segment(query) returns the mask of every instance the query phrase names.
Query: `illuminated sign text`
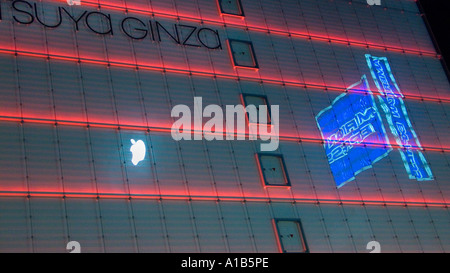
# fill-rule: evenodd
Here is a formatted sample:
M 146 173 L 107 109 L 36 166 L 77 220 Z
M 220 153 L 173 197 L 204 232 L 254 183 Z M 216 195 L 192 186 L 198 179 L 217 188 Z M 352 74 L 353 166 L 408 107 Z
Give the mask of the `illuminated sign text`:
M 56 15 L 50 19 L 44 20 L 41 11 L 40 5 L 22 0 L 14 0 L 12 4 L 13 13 L 12 18 L 16 23 L 28 25 L 36 22 L 47 28 L 57 28 L 66 21 L 72 23 L 77 31 L 81 30 L 82 25 L 86 26 L 88 30 L 100 35 L 115 35 L 117 27 L 125 35 L 130 38 L 136 40 L 149 39 L 156 42 L 160 42 L 164 40 L 168 40 L 184 46 L 203 47 L 210 49 L 222 49 L 222 46 L 218 31 L 207 27 L 200 27 L 182 24 L 170 24 L 164 23 L 154 20 L 146 20 L 134 17 L 126 17 L 121 19 L 117 26 L 113 22 L 111 14 L 104 13 L 97 11 L 80 10 L 79 14 L 73 14 L 64 7 L 55 7 Z

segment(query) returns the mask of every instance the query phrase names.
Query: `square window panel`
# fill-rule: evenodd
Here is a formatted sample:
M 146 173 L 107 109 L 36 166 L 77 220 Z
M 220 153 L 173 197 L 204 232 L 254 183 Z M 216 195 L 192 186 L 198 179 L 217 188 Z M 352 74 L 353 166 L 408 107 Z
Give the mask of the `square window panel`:
M 309 252 L 303 232 L 302 226 L 300 220 L 296 219 L 275 219 L 274 222 L 280 248 L 283 253 L 291 252 L 296 253 L 307 253 Z
M 284 160 L 282 155 L 263 154 L 258 154 L 257 156 L 259 167 L 263 182 L 265 186 L 283 186 L 288 187 L 290 186 L 290 182 L 286 168 Z
M 258 65 L 252 43 L 248 41 L 234 40 L 229 39 L 228 42 L 229 42 L 230 52 L 234 67 L 253 68 L 257 69 Z
M 239 16 L 244 16 L 243 10 L 242 7 L 240 0 L 217 0 L 218 2 L 219 9 L 221 14 Z

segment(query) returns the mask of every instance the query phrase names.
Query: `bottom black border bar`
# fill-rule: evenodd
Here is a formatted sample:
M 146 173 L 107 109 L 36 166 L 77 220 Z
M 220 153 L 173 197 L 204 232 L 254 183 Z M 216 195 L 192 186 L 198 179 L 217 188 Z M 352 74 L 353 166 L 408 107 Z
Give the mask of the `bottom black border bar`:
M 17 256 L 19 263 L 15 263 L 17 268 L 35 270 L 39 268 L 49 269 L 53 267 L 59 271 L 76 270 L 97 270 L 103 273 L 112 271 L 143 272 L 149 273 L 158 272 L 166 273 L 179 272 L 292 272 L 342 270 L 353 272 L 358 272 L 370 270 L 375 270 L 379 272 L 388 271 L 399 269 L 403 272 L 407 270 L 417 269 L 418 265 L 427 265 L 445 262 L 446 255 L 438 254 L 388 254 L 384 253 L 378 254 L 367 253 L 353 254 L 305 254 L 301 253 L 297 254 L 291 253 L 284 254 L 266 253 L 255 254 L 231 253 L 208 253 L 202 254 L 186 253 L 164 254 L 159 253 L 153 254 L 92 254 L 83 253 L 79 254 L 27 254 L 23 255 L 3 254 L 4 261 L 10 261 L 9 255 Z

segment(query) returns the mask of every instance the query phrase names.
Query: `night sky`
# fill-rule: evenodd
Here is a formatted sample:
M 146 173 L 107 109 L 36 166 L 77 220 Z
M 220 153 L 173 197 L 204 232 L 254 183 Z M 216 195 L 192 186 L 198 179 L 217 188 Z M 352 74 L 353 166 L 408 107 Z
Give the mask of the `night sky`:
M 447 70 L 450 69 L 450 4 L 450 0 L 419 0 L 419 5 L 422 9 L 422 11 L 425 15 L 438 46 L 447 66 Z M 449 72 L 446 76 L 450 77 Z

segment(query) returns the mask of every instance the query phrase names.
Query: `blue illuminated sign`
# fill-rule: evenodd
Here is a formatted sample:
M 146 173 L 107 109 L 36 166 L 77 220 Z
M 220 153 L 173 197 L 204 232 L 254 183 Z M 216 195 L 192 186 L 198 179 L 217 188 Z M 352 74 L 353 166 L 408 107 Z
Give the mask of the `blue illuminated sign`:
M 434 179 L 430 168 L 422 152 L 422 147 L 412 126 L 403 100 L 403 95 L 395 80 L 386 57 L 376 57 L 366 54 L 366 60 L 371 72 L 372 76 L 380 94 L 378 98 L 388 121 L 390 130 L 400 148 L 398 149 L 401 155 L 406 170 L 410 179 L 415 179 L 419 181 Z
M 365 74 L 359 82 L 349 87 L 346 92 L 337 97 L 332 103 L 332 105 L 324 109 L 316 116 L 316 120 L 324 141 L 324 146 L 329 164 L 337 187 L 341 187 L 348 182 L 353 180 L 357 174 L 367 169 L 371 168 L 373 164 L 386 156 L 392 149 L 389 143 L 385 129 L 374 99 L 367 82 Z

